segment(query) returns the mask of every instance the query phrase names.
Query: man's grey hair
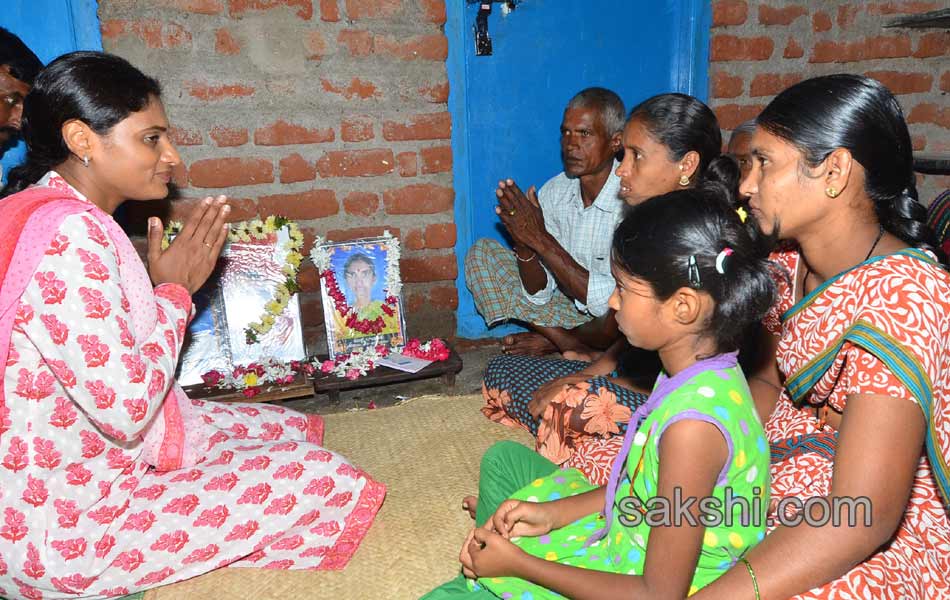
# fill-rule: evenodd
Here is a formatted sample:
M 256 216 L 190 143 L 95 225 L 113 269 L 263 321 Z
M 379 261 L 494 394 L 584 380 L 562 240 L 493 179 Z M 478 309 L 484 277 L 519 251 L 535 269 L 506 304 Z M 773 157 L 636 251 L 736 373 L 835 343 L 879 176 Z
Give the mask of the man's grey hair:
M 578 92 L 569 102 L 566 109 L 589 108 L 597 110 L 600 116 L 601 123 L 609 136 L 622 132 L 626 120 L 624 103 L 618 95 L 612 91 L 601 87 L 591 87 Z
M 756 119 L 751 119 L 744 122 L 738 126 L 731 132 L 730 137 L 730 144 L 732 139 L 738 136 L 743 135 L 752 135 L 757 127 Z

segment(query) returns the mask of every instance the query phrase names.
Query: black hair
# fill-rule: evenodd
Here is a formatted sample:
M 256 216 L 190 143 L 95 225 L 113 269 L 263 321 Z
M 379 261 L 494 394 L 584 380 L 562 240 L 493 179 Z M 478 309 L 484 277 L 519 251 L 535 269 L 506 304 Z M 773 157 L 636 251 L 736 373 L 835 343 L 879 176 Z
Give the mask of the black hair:
M 19 37 L 4 28 L 0 27 L 0 65 L 8 65 L 10 74 L 18 80 L 32 86 L 36 77 L 43 67 L 42 62 L 22 41 Z
M 374 261 L 370 257 L 363 253 L 355 253 L 348 257 L 344 264 L 344 274 L 348 271 L 351 265 L 356 262 L 362 262 L 368 265 L 370 268 L 374 277 L 376 276 L 376 270 Z
M 706 324 L 704 333 L 714 340 L 718 354 L 737 350 L 752 328 L 763 319 L 776 297 L 773 267 L 741 221 L 734 207 L 735 198 L 726 186 L 717 182 L 705 182 L 693 188 L 686 188 L 651 198 L 631 208 L 615 232 L 612 249 L 612 260 L 615 268 L 648 284 L 657 298 L 662 301 L 668 299 L 680 288 L 689 287 L 707 292 L 716 306 Z M 728 255 L 719 256 L 726 249 L 732 250 Z M 717 258 L 722 268 L 722 274 L 717 269 Z
M 696 172 L 701 180 L 708 178 L 707 170 L 713 160 L 722 154 L 722 135 L 718 121 L 714 113 L 706 104 L 691 96 L 679 93 L 667 93 L 651 97 L 634 107 L 629 114 L 628 121 L 640 120 L 653 138 L 666 147 L 671 161 L 680 161 L 689 151 L 696 151 L 699 155 L 699 164 Z M 724 181 L 718 177 L 719 173 L 713 173 L 712 178 L 728 186 L 733 196 L 738 196 L 738 175 L 733 189 L 729 181 Z
M 40 73 L 24 102 L 21 132 L 27 147 L 26 163 L 10 172 L 7 185 L 0 193 L 0 198 L 17 192 L 36 182 L 47 172 L 68 159 L 70 152 L 62 135 L 62 125 L 71 120 L 81 120 L 99 135 L 107 135 L 114 126 L 133 113 L 144 109 L 152 99 L 160 97 L 162 88 L 156 80 L 145 75 L 125 60 L 117 56 L 100 52 L 81 51 L 66 54 L 54 60 Z
M 757 118 L 758 126 L 797 147 L 803 154 L 805 163 L 812 167 L 819 165 L 837 148 L 846 148 L 865 171 L 865 191 L 872 200 L 877 218 L 883 228 L 912 246 L 931 250 L 944 262 L 943 253 L 939 250 L 933 232 L 926 223 L 926 210 L 917 200 L 911 138 L 899 104 L 891 92 L 877 80 L 860 75 L 837 74 L 808 79 L 792 86 L 775 97 Z

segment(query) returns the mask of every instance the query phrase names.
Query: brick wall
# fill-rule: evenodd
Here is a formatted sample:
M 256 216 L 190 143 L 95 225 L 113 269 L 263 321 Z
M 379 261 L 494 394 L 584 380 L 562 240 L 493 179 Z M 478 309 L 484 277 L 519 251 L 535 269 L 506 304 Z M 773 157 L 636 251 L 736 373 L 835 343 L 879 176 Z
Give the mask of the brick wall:
M 311 242 L 314 234 L 340 241 L 390 231 L 403 239 L 404 302 L 411 336 L 452 335 L 455 329 L 456 263 L 448 94 L 444 0 L 99 0 L 104 49 L 124 57 L 163 83 L 165 106 L 174 128 L 173 136 L 185 163 L 176 177 L 183 198 L 171 204 L 170 215 L 180 219 L 197 199 L 213 193 L 231 196 L 237 220 L 278 213 L 298 221 Z M 326 350 L 318 278 L 308 261 L 299 276 L 308 351 Z
M 896 1 L 888 2 L 853 0 L 800 1 L 714 0 L 710 55 L 710 102 L 725 130 L 730 130 L 743 121 L 753 117 L 782 89 L 807 77 L 840 72 L 861 73 L 879 79 L 897 95 L 909 124 L 915 151 L 950 153 L 950 108 L 946 99 L 950 88 L 950 30 L 881 28 L 885 22 L 900 16 L 943 8 L 947 5 L 941 1 Z M 950 178 L 918 174 L 918 191 L 921 199 L 926 205 L 943 189 L 950 187 Z

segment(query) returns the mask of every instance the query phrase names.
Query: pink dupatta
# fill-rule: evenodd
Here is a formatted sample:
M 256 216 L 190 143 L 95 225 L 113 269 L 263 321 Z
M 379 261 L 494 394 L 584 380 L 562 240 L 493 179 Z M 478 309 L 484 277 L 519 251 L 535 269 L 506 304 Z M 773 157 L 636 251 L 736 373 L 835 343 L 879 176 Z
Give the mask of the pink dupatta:
M 40 186 L 25 190 L 0 201 L 0 424 L 9 415 L 3 386 L 18 303 L 64 219 L 71 215 L 85 213 L 97 220 L 107 231 L 116 249 L 122 286 L 130 302 L 133 327 L 137 341 L 145 339 L 157 325 L 157 313 L 151 281 L 141 260 L 129 239 L 114 220 L 92 203 L 79 198 L 66 186 Z M 161 470 L 170 470 L 195 464 L 201 458 L 197 455 L 204 433 L 198 429 L 185 428 L 192 405 L 180 386 L 172 380 L 172 385 L 163 401 L 162 410 L 147 427 L 143 439 L 143 460 Z

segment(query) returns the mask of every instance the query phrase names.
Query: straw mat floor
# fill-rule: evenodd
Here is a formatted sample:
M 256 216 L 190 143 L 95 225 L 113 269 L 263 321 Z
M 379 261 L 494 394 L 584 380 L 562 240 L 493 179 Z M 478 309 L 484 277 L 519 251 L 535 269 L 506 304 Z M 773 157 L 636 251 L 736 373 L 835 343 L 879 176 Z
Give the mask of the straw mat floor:
M 225 568 L 201 577 L 147 592 L 144 600 L 221 599 L 258 600 L 276 599 L 349 600 L 412 600 L 458 573 L 457 555 L 471 521 L 460 505 L 462 496 L 476 492 L 480 456 L 495 440 L 512 439 L 531 445 L 529 434 L 490 422 L 478 411 L 484 402 L 480 395 L 457 397 L 431 396 L 418 398 L 400 406 L 376 410 L 326 415 L 325 446 L 342 454 L 389 487 L 386 501 L 366 538 L 347 567 L 340 572 L 273 571 L 257 569 Z

